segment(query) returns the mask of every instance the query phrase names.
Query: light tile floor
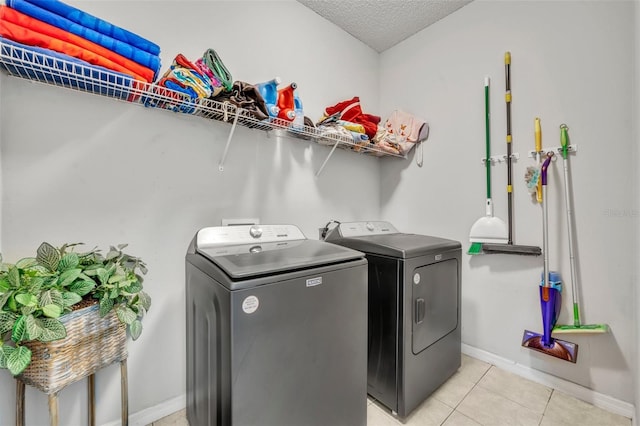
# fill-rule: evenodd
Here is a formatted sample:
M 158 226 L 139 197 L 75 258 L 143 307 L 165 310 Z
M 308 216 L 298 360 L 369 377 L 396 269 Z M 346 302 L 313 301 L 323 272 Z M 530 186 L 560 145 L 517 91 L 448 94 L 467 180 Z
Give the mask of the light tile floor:
M 631 426 L 631 419 L 611 413 L 547 387 L 528 380 L 471 357 L 463 355 L 461 368 L 410 415 L 402 421 L 395 417 L 386 409 L 369 398 L 367 409 L 367 426 L 396 426 L 400 425 L 413 426 L 550 426 Z M 151 426 L 188 426 L 185 409 L 154 422 Z

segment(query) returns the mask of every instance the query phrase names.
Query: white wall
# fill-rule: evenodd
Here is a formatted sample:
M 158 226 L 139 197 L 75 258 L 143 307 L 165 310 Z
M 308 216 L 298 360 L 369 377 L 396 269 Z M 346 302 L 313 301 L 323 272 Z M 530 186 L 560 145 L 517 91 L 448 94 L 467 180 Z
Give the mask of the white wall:
M 572 144 L 578 144 L 578 153 L 570 159 L 574 188 L 573 192 L 577 239 L 576 251 L 583 323 L 609 323 L 612 332 L 604 336 L 565 336 L 579 345 L 578 363 L 572 364 L 525 349 L 520 345 L 524 329 L 541 331 L 538 285 L 542 268 L 542 257 L 506 255 L 463 256 L 462 311 L 463 343 L 557 376 L 626 402 L 634 402 L 633 380 L 635 325 L 633 231 L 637 218 L 630 182 L 637 157 L 633 157 L 632 117 L 633 33 L 632 1 L 584 2 L 494 1 L 477 0 L 381 55 L 380 111 L 384 117 L 397 107 L 428 120 L 432 130 L 424 149 L 424 168 L 411 163 L 383 162 L 381 178 L 382 215 L 402 230 L 442 236 L 462 241 L 466 250 L 470 226 L 484 214 L 484 123 L 483 78 L 492 77 L 491 100 L 492 154 L 506 153 L 506 134 L 504 53 L 511 50 L 513 151 L 521 154 L 513 169 L 516 244 L 542 246 L 541 207 L 532 203 L 523 180 L 526 167 L 535 163 L 526 153 L 534 147 L 533 118 L 541 117 L 544 147 L 559 146 L 559 124 L 567 123 Z M 549 173 L 550 268 L 561 272 L 565 282 L 564 305 L 560 323 L 570 322 L 570 275 L 563 198 L 562 161 L 553 164 Z M 506 220 L 506 164 L 493 166 L 495 215 Z
M 232 142 L 224 172 L 217 171 L 230 125 L 144 108 L 107 99 L 3 76 L 1 101 L 2 239 L 3 255 L 8 262 L 33 254 L 40 242 L 84 242 L 90 247 L 127 242 L 131 253 L 146 259 L 149 269 L 145 284 L 154 301 L 140 339 L 129 344 L 129 379 L 130 413 L 135 413 L 185 395 L 184 255 L 191 239 L 200 227 L 219 225 L 222 218 L 259 217 L 263 223 L 293 223 L 299 225 L 307 237 L 317 239 L 317 229 L 336 216 L 348 220 L 379 215 L 379 160 L 338 150 L 318 178 L 314 175 L 330 149 L 298 139 L 267 138 L 263 132 L 239 128 Z M 155 41 L 162 47 L 163 72 L 178 52 L 194 60 L 209 47 L 216 49 L 235 79 L 256 83 L 280 76 L 283 82 L 297 81 L 307 115 L 316 120 L 324 107 L 359 94 L 365 108 L 378 105 L 378 54 L 296 2 L 230 1 L 158 2 L 143 1 L 79 2 L 68 2 Z M 114 366 L 97 375 L 97 423 L 102 424 L 117 420 L 120 407 L 118 370 Z M 60 425 L 83 424 L 86 414 L 85 383 L 77 383 L 60 393 Z M 14 383 L 5 369 L 0 372 L 0 425 L 14 422 Z M 47 424 L 47 401 L 43 394 L 28 387 L 26 424 Z M 189 19 L 175 19 L 178 12 Z

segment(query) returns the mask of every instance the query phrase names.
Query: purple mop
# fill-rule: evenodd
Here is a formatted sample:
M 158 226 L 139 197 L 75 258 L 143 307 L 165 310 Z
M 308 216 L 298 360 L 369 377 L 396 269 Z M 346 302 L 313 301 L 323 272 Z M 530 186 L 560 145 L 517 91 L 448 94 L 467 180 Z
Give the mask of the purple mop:
M 561 287 L 559 273 L 549 272 L 548 261 L 548 214 L 547 191 L 547 170 L 554 153 L 549 152 L 542 166 L 541 172 L 542 184 L 542 198 L 544 206 L 543 213 L 543 244 L 544 264 L 543 277 L 540 289 L 540 297 L 543 325 L 543 335 L 525 329 L 522 342 L 522 346 L 571 362 L 576 363 L 578 346 L 574 343 L 550 337 L 552 330 L 558 318 L 561 306 Z

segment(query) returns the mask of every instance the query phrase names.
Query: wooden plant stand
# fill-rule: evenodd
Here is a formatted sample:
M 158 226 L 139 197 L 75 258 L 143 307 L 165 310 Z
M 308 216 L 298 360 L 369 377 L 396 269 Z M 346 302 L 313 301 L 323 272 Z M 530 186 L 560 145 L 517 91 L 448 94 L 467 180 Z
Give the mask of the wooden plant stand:
M 84 378 L 88 378 L 88 424 L 95 426 L 95 372 L 116 362 L 120 362 L 121 378 L 121 396 L 122 426 L 128 426 L 128 401 L 127 354 L 126 345 L 127 341 L 126 326 L 119 321 L 113 310 L 102 319 L 99 314 L 98 305 L 93 304 L 60 317 L 67 331 L 67 336 L 63 339 L 50 342 L 31 341 L 25 344 L 32 350 L 31 363 L 20 375 L 16 376 L 16 426 L 24 426 L 25 384 L 33 386 L 48 395 L 50 426 L 58 426 L 58 394 L 63 388 Z

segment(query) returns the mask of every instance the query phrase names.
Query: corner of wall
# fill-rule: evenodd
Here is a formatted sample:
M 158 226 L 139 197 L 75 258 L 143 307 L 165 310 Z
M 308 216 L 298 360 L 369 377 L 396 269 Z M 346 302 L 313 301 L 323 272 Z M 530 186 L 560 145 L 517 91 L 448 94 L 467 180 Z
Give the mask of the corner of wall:
M 635 333 L 635 362 L 632 369 L 634 374 L 635 386 L 635 396 L 634 400 L 635 406 L 635 411 L 633 419 L 633 425 L 640 425 L 640 325 L 639 327 L 640 314 L 638 310 L 640 307 L 640 265 L 636 264 L 633 273 L 632 279 L 635 283 L 635 307 L 634 311 L 636 316 L 634 323 L 636 328 Z M 634 63 L 635 72 L 633 74 L 633 89 L 634 97 L 632 117 L 637 117 L 640 112 L 640 78 L 638 74 L 640 71 L 640 0 L 634 0 L 634 48 L 633 52 L 635 60 Z M 640 189 L 640 173 L 636 167 L 634 169 L 632 196 L 633 209 L 636 213 L 640 211 L 640 198 L 637 193 Z M 632 145 L 633 155 L 636 160 L 636 165 L 640 160 L 640 124 L 637 119 L 632 121 L 632 135 L 636 142 Z M 635 239 L 634 237 L 633 256 L 636 259 L 640 254 L 640 226 L 637 215 L 636 219 L 633 223 Z

